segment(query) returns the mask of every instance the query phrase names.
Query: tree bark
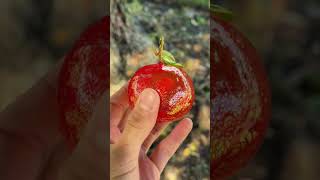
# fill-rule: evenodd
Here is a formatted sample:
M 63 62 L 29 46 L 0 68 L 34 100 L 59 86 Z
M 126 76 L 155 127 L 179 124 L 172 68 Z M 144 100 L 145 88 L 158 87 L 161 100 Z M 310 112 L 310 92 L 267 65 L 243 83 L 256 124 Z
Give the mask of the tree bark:
M 123 0 L 111 0 L 110 14 L 111 24 L 111 51 L 115 51 L 119 56 L 119 62 L 116 62 L 117 68 L 119 74 L 126 79 L 128 79 L 127 72 L 126 74 L 127 68 L 127 57 L 133 53 L 140 52 L 144 51 L 146 47 L 150 46 L 150 39 L 144 37 L 143 33 L 139 32 L 138 27 L 137 29 L 138 24 L 133 21 L 134 17 L 127 11 L 126 7 L 127 1 Z

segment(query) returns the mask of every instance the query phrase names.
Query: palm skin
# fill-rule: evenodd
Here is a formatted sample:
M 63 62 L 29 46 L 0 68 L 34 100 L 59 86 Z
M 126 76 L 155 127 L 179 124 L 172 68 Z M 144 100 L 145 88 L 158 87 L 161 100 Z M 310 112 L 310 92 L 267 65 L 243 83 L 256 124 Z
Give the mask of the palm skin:
M 152 103 L 154 107 L 147 110 L 140 109 L 138 104 L 132 111 L 129 107 L 127 95 L 127 85 L 111 97 L 111 117 L 110 121 L 111 131 L 111 149 L 110 153 L 111 163 L 111 167 L 110 171 L 111 175 L 111 179 L 116 179 L 129 180 L 133 179 L 138 180 L 158 180 L 169 159 L 171 158 L 180 145 L 190 132 L 192 128 L 192 121 L 189 119 L 185 119 L 180 122 L 167 137 L 160 142 L 149 157 L 147 153 L 150 147 L 169 123 L 156 123 L 157 116 L 159 108 L 160 99 L 156 91 L 149 89 L 143 91 L 138 101 L 146 101 L 150 100 L 150 94 L 154 95 Z

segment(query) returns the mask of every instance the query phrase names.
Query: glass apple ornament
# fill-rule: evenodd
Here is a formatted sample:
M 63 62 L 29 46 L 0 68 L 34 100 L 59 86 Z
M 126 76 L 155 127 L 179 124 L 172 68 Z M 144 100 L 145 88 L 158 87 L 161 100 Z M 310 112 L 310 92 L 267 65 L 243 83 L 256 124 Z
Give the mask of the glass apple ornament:
M 59 74 L 58 99 L 61 115 L 61 119 L 60 123 L 61 131 L 71 148 L 72 150 L 74 148 L 79 140 L 83 130 L 88 121 L 91 117 L 96 103 L 103 93 L 107 91 L 109 87 L 109 59 L 110 29 L 109 23 L 110 21 L 110 17 L 106 16 L 96 23 L 91 25 L 81 34 L 79 39 L 75 43 L 72 49 L 66 55 Z
M 193 84 L 191 79 L 183 69 L 181 64 L 177 63 L 171 53 L 163 50 L 164 41 L 163 36 L 160 40 L 160 45 L 159 50 L 155 53 L 159 58 L 160 63 L 145 66 L 138 69 L 130 80 L 128 86 L 128 94 L 130 106 L 133 108 L 136 101 L 139 95 L 143 90 L 147 88 L 151 88 L 157 91 L 160 97 L 160 105 L 157 120 L 157 122 L 164 122 L 173 121 L 181 118 L 189 112 L 192 107 L 194 100 L 194 89 Z
M 256 50 L 248 40 L 233 26 L 229 23 L 213 13 L 211 16 L 211 36 L 210 40 L 211 66 L 211 138 L 211 178 L 217 180 L 224 179 L 233 174 L 247 163 L 254 156 L 262 142 L 267 129 L 270 116 L 270 111 L 271 97 L 268 83 L 265 71 L 262 65 L 261 60 Z M 223 14 L 224 10 L 219 12 Z

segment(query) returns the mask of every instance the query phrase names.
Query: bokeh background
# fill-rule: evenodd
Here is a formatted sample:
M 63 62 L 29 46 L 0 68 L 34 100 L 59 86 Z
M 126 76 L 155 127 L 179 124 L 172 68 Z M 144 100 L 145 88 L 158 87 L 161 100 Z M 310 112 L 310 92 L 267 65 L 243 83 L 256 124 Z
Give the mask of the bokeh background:
M 209 30 L 209 21 L 208 0 L 181 0 L 176 1 L 166 0 L 111 0 L 111 46 L 110 65 L 111 69 L 110 82 L 111 95 L 127 82 L 137 69 L 147 64 L 157 63 L 158 59 L 154 55 L 154 48 L 158 47 L 158 37 L 163 34 L 165 41 L 165 49 L 172 52 L 178 62 L 183 64 L 186 71 L 191 77 L 194 83 L 196 95 L 195 102 L 191 111 L 188 116 L 193 120 L 194 124 L 192 132 L 173 157 L 164 171 L 162 175 L 162 179 L 167 180 L 178 180 L 189 179 L 187 180 L 209 179 L 209 142 L 210 115 L 209 100 L 210 79 L 209 43 L 210 39 Z M 160 140 L 170 133 L 176 123 L 172 123 L 161 135 Z
M 263 145 L 256 157 L 251 161 L 249 165 L 242 170 L 234 177 L 229 179 L 238 180 L 242 179 L 251 180 L 320 180 L 320 68 L 320 1 L 316 0 L 235 0 L 215 0 L 215 3 L 221 4 L 234 12 L 235 17 L 233 22 L 252 42 L 261 54 L 266 67 L 272 90 L 272 119 Z
M 16 96 L 20 94 L 29 88 L 59 60 L 71 47 L 75 40 L 88 24 L 98 20 L 103 16 L 107 14 L 108 7 L 106 1 L 98 0 L 41 0 L 1 0 L 0 3 L 0 110 L 2 110 L 6 105 L 14 100 Z

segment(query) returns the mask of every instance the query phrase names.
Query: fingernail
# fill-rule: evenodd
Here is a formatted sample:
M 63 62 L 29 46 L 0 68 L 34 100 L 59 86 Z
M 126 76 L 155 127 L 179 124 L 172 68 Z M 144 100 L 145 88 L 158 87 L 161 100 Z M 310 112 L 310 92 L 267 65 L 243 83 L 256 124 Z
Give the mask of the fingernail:
M 138 106 L 142 109 L 151 111 L 152 110 L 153 110 L 156 105 L 157 96 L 158 96 L 157 92 L 151 89 L 147 89 L 145 90 L 141 93 L 139 97 Z

